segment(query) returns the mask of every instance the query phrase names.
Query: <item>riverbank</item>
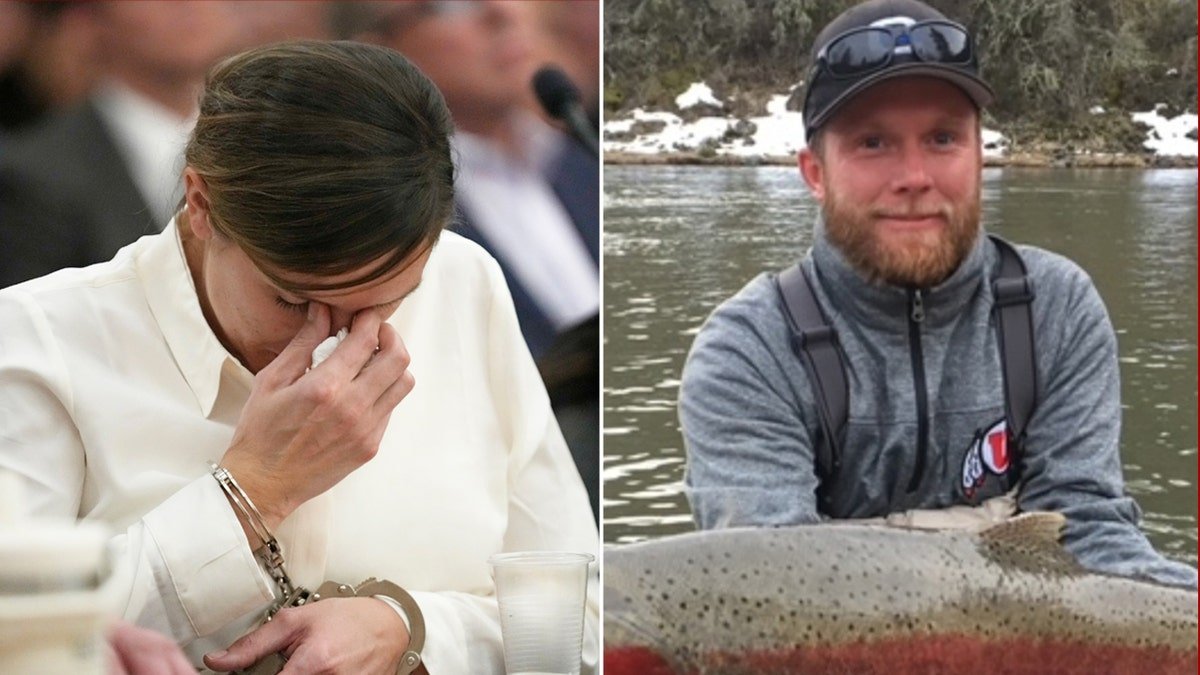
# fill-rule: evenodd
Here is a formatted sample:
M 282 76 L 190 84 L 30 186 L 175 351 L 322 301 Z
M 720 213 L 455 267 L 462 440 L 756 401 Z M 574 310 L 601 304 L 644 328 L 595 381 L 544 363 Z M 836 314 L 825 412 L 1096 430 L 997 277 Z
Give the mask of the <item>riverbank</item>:
M 720 166 L 795 165 L 797 152 L 804 147 L 803 117 L 796 109 L 795 91 L 759 97 L 766 104 L 719 100 L 704 83 L 696 83 L 676 98 L 671 110 L 650 111 L 638 108 L 609 117 L 603 128 L 604 163 L 624 165 L 715 165 Z M 1197 115 L 1160 106 L 1145 112 L 1108 111 L 1097 106 L 1090 110 L 1085 128 L 1045 130 L 1016 127 L 1009 132 L 983 127 L 981 142 L 986 167 L 1109 168 L 1197 168 Z M 755 115 L 753 109 L 765 110 L 765 114 Z
M 1197 157 L 1176 156 L 1161 156 L 1152 154 L 1136 155 L 1125 153 L 1086 153 L 1072 154 L 1068 152 L 1022 152 L 999 156 L 984 156 L 984 167 L 1090 168 L 1198 168 Z M 704 154 L 692 151 L 655 154 L 606 151 L 604 155 L 604 163 L 611 165 L 688 165 L 711 166 L 796 166 L 796 155 L 738 155 Z

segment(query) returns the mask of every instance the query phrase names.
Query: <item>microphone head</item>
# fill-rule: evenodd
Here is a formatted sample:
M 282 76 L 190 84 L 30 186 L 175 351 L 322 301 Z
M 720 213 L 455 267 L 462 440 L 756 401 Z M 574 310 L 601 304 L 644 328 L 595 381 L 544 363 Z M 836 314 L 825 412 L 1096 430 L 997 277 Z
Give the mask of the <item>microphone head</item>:
M 564 119 L 569 108 L 580 101 L 580 91 L 563 71 L 553 66 L 545 66 L 537 71 L 532 80 L 533 88 L 539 101 L 548 114 L 557 119 Z

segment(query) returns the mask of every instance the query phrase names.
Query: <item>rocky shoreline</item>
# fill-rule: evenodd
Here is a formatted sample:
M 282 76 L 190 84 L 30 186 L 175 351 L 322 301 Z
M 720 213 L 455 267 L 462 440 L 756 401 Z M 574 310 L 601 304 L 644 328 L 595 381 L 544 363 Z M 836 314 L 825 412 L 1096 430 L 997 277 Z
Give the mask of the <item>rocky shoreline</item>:
M 797 109 L 796 90 L 786 93 L 759 92 L 753 102 L 743 95 L 728 101 L 716 98 L 709 86 L 697 81 L 676 98 L 670 109 L 611 111 L 603 126 L 604 162 L 611 164 L 715 165 L 720 166 L 795 165 L 795 149 L 802 146 L 803 116 Z M 1081 121 L 1045 128 L 1028 121 L 1006 124 L 985 120 L 979 133 L 986 167 L 1102 168 L 1197 168 L 1197 114 L 1159 103 L 1145 111 L 1106 110 L 1095 105 Z
M 984 156 L 984 167 L 1079 168 L 1135 168 L 1139 169 L 1198 168 L 1197 157 L 1179 156 L 1162 156 L 1151 153 L 1138 154 L 1126 153 L 1077 153 L 1053 149 L 1043 149 L 1034 151 L 1017 151 L 1001 156 Z M 654 154 L 606 151 L 604 155 L 604 163 L 612 165 L 689 165 L 712 166 L 795 166 L 796 156 L 759 155 L 745 156 L 692 151 Z

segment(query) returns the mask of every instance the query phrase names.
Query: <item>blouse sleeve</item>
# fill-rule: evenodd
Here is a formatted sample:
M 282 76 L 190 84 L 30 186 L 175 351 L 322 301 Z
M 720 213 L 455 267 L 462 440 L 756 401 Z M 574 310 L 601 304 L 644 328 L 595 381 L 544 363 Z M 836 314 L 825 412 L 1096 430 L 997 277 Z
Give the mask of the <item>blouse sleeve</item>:
M 163 632 L 182 644 L 211 633 L 268 602 L 273 597 L 270 583 L 253 557 L 240 526 L 215 480 L 206 475 L 188 484 L 111 539 L 110 548 L 115 561 L 112 587 L 118 613 L 139 625 Z M 25 516 L 77 520 L 90 464 L 74 416 L 73 391 L 62 350 L 34 297 L 13 288 L 0 292 L 0 435 L 0 469 L 17 475 L 25 486 Z M 221 587 L 222 594 L 201 592 Z

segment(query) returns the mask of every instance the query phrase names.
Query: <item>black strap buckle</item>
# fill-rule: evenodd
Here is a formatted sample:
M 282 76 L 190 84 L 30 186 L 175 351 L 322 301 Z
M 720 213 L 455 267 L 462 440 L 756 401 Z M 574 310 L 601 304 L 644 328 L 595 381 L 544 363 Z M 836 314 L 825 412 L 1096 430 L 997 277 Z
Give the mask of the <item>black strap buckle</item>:
M 1027 276 L 1022 276 L 1015 278 L 997 278 L 993 282 L 994 307 L 999 308 L 1031 302 L 1035 297 Z

